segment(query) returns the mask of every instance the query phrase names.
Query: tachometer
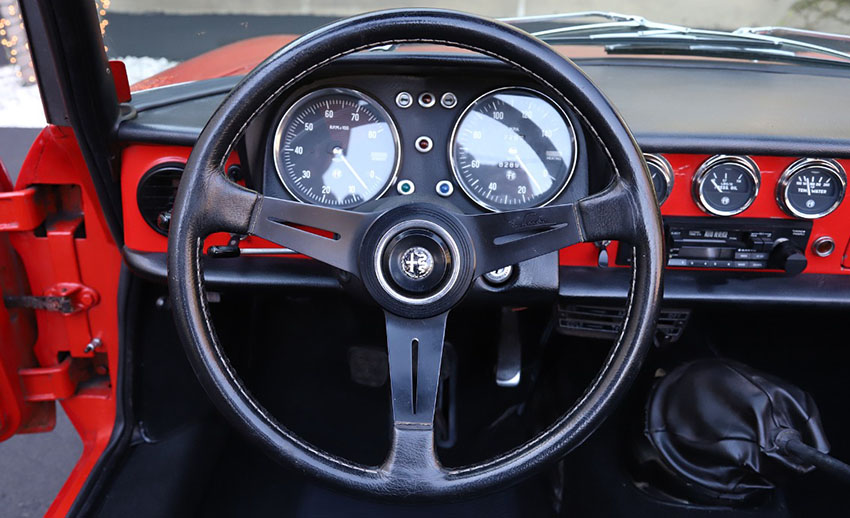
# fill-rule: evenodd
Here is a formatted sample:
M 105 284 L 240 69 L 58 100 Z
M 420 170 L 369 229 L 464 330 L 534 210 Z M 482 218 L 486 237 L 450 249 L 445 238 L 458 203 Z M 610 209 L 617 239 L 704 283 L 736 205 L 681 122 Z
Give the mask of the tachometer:
M 496 211 L 545 205 L 561 193 L 569 181 L 576 162 L 576 135 L 569 118 L 552 100 L 540 93 L 529 89 L 512 87 L 495 90 L 480 97 L 470 104 L 461 115 L 454 129 L 449 150 L 453 171 L 459 185 L 472 200 L 484 208 Z
M 758 193 L 760 185 L 760 173 L 755 163 L 747 157 L 722 155 L 718 155 L 709 159 L 700 166 L 693 178 L 693 193 L 695 202 L 707 213 L 719 216 L 731 216 L 742 212 L 753 203 Z
M 397 130 L 390 116 L 382 106 L 364 94 L 350 89 L 330 88 L 315 91 L 300 99 L 287 110 L 277 127 L 274 140 L 274 163 L 283 185 L 297 199 L 314 204 L 340 208 L 351 208 L 382 195 L 394 181 L 400 160 L 400 150 Z
M 817 159 L 802 159 L 793 163 L 781 176 L 778 183 L 776 195 L 781 208 L 791 216 L 807 219 L 813 219 L 826 216 L 838 207 L 844 197 L 846 185 L 846 174 L 839 164 L 833 161 Z

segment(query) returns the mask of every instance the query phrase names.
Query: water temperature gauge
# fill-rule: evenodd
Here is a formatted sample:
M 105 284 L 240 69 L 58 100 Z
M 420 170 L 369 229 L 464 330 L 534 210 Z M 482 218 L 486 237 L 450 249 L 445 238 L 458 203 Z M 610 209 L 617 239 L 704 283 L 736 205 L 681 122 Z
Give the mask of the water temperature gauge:
M 760 185 L 760 173 L 755 163 L 747 157 L 718 155 L 707 160 L 696 172 L 693 182 L 693 195 L 695 201 L 703 211 L 716 216 L 730 216 L 741 213 L 751 205 L 757 196 Z
M 793 163 L 782 175 L 777 186 L 776 198 L 781 208 L 789 215 L 805 219 L 813 219 L 826 216 L 836 209 L 843 199 L 846 187 L 846 174 L 839 164 L 833 161 L 817 159 L 802 159 Z

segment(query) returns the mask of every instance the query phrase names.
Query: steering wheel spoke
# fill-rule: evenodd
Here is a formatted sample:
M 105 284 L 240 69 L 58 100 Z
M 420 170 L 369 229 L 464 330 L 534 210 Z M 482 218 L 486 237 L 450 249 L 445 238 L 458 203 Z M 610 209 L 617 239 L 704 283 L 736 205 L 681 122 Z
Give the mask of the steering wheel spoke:
M 631 203 L 621 180 L 616 180 L 610 187 L 598 194 L 584 199 L 578 202 L 504 212 L 467 216 L 463 218 L 476 239 L 476 276 L 546 254 L 577 243 L 605 239 L 631 239 L 634 232 Z
M 393 448 L 384 468 L 392 472 L 400 470 L 419 473 L 441 469 L 434 453 L 433 436 L 433 427 L 442 358 L 447 313 L 423 319 L 407 319 L 386 311 L 385 315 L 393 416 Z
M 375 214 L 335 209 L 266 196 L 259 198 L 254 208 L 248 233 L 268 240 L 353 274 L 359 275 L 357 256 L 360 240 L 364 232 L 375 218 Z

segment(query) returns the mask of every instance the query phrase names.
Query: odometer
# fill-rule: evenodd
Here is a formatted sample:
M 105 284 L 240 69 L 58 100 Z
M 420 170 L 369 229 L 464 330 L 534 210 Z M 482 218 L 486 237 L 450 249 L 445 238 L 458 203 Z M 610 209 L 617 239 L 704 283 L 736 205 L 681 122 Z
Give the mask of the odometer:
M 487 209 L 498 211 L 545 205 L 561 193 L 569 181 L 576 162 L 576 139 L 572 124 L 561 108 L 541 93 L 525 88 L 503 88 L 488 93 L 475 100 L 464 110 L 454 129 L 449 151 L 454 175 L 459 185 L 474 202 Z
M 777 188 L 777 199 L 782 209 L 791 216 L 807 219 L 813 219 L 826 216 L 838 207 L 844 197 L 846 185 L 846 176 L 841 166 L 832 161 L 817 159 L 802 159 L 795 162 L 781 175 Z
M 760 173 L 755 163 L 747 157 L 719 155 L 709 159 L 697 170 L 693 180 L 693 190 L 694 200 L 704 211 L 717 216 L 731 216 L 742 212 L 753 203 L 758 193 L 760 185 Z
M 300 99 L 287 110 L 277 127 L 274 140 L 274 161 L 277 172 L 284 186 L 296 199 L 319 205 L 341 208 L 351 208 L 382 195 L 394 181 L 400 158 L 398 132 L 388 113 L 375 101 L 364 94 L 350 89 L 332 88 L 315 91 Z

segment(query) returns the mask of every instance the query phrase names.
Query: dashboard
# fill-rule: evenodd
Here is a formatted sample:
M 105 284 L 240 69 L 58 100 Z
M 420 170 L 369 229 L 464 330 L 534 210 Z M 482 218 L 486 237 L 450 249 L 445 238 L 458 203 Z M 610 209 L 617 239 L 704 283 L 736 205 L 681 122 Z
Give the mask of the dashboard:
M 369 207 L 395 197 L 408 196 L 451 205 L 465 213 L 497 211 L 575 201 L 604 188 L 613 173 L 609 163 L 582 120 L 554 94 L 488 59 L 356 56 L 293 89 L 255 118 L 227 165 L 231 176 L 268 195 L 349 210 Z M 846 125 L 825 100 L 807 95 L 806 88 L 824 95 L 850 87 L 850 79 L 830 74 L 809 75 L 777 67 L 732 69 L 702 64 L 620 64 L 606 60 L 583 66 L 621 110 L 644 150 L 667 231 L 668 269 L 729 278 L 850 273 L 850 202 L 845 201 L 850 140 Z M 160 254 L 166 250 L 169 202 L 193 140 L 235 80 L 227 78 L 136 93 L 135 114 L 118 131 L 124 142 L 122 181 L 127 250 Z M 625 269 L 630 262 L 630 251 L 616 243 L 585 243 L 561 250 L 557 263 L 566 268 Z M 237 242 L 246 255 L 273 255 L 287 252 L 253 237 Z M 230 236 L 213 236 L 207 244 L 234 244 Z M 754 90 L 739 90 L 747 82 Z

